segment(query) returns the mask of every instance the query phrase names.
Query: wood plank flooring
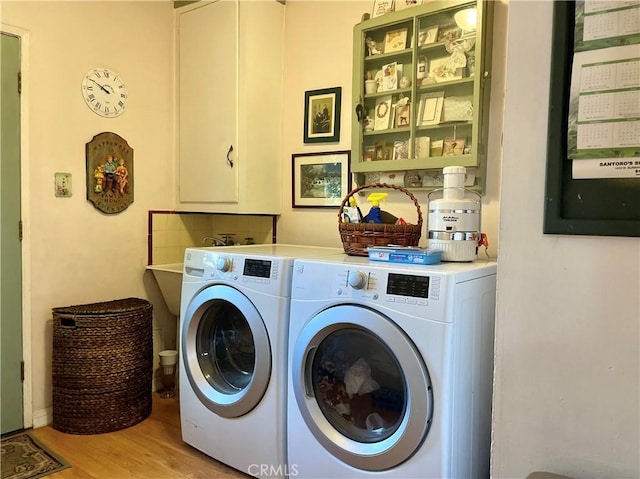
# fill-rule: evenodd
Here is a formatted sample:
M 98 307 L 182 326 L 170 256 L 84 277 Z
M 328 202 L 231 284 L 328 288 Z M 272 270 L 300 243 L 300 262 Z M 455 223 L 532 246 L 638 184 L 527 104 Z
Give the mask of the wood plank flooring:
M 70 463 L 72 467 L 49 476 L 52 479 L 222 479 L 242 478 L 246 479 L 251 477 L 214 460 L 183 442 L 181 437 L 178 399 L 162 399 L 154 392 L 152 412 L 149 418 L 132 427 L 111 433 L 95 435 L 78 435 L 62 433 L 49 426 L 32 430 L 33 435 Z

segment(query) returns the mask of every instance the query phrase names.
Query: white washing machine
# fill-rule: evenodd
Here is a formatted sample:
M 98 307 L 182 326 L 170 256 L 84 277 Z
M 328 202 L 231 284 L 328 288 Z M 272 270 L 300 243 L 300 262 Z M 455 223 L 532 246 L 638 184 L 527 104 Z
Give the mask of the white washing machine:
M 288 476 L 286 457 L 286 386 L 287 342 L 292 268 L 294 258 L 341 254 L 342 250 L 337 248 L 318 248 L 290 245 L 252 245 L 217 248 L 188 248 L 185 252 L 181 299 L 179 389 L 182 436 L 184 441 L 215 459 L 252 476 L 274 478 Z
M 292 287 L 289 345 L 289 388 L 287 434 L 289 469 L 298 478 L 421 478 L 489 478 L 489 472 L 496 264 L 489 262 L 455 263 L 421 266 L 371 262 L 366 258 L 344 256 L 340 259 L 300 260 L 295 262 Z

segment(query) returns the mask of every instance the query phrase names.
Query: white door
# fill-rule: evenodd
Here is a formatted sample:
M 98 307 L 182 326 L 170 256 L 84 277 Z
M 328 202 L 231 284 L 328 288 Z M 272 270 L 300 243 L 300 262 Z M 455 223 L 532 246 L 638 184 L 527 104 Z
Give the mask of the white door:
M 213 285 L 196 294 L 186 310 L 181 334 L 182 342 L 181 347 L 183 362 L 190 385 L 202 403 L 219 416 L 230 418 L 242 416 L 250 411 L 260 403 L 270 381 L 272 358 L 270 344 L 266 327 L 258 311 L 250 300 L 236 289 L 223 285 Z
M 358 469 L 376 471 L 392 468 L 409 458 L 420 446 L 428 433 L 433 413 L 433 394 L 427 369 L 413 342 L 388 318 L 373 310 L 353 305 L 341 305 L 324 310 L 309 321 L 299 335 L 292 352 L 292 386 L 297 402 L 289 407 L 298 407 L 309 429 L 326 450 L 344 462 Z
M 238 168 L 237 162 L 238 154 L 237 109 L 238 1 L 224 1 L 213 3 L 181 13 L 179 17 L 179 197 L 180 203 L 237 203 L 239 199 Z

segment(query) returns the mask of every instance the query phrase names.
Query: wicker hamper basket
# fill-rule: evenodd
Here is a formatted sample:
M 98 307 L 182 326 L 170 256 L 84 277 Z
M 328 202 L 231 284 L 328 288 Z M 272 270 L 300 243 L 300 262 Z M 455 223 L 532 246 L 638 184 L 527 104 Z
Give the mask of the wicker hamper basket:
M 99 434 L 127 428 L 147 418 L 151 412 L 151 402 L 153 363 L 152 304 L 144 299 L 127 298 L 108 302 L 53 308 L 53 350 L 52 373 L 53 401 L 53 427 L 62 432 L 76 434 Z
M 338 225 L 345 253 L 354 256 L 368 256 L 367 247 L 386 246 L 390 244 L 404 246 L 417 246 L 420 240 L 423 220 L 421 211 L 418 201 L 412 193 L 401 187 L 382 183 L 364 184 L 350 192 L 343 200 L 338 213 Z M 346 223 L 342 222 L 343 214 L 343 208 L 348 205 L 350 197 L 363 189 L 377 188 L 394 189 L 405 193 L 413 202 L 417 210 L 417 224 L 400 225 L 365 223 Z

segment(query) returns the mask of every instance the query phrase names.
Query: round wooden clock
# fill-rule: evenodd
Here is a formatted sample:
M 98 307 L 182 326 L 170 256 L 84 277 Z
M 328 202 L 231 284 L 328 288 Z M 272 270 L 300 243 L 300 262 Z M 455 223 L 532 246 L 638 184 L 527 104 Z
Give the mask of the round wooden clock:
M 87 72 L 82 81 L 82 95 L 88 107 L 95 113 L 103 117 L 112 118 L 120 116 L 126 110 L 127 102 L 127 93 L 125 84 L 119 75 L 112 70 L 102 67 L 94 68 Z

